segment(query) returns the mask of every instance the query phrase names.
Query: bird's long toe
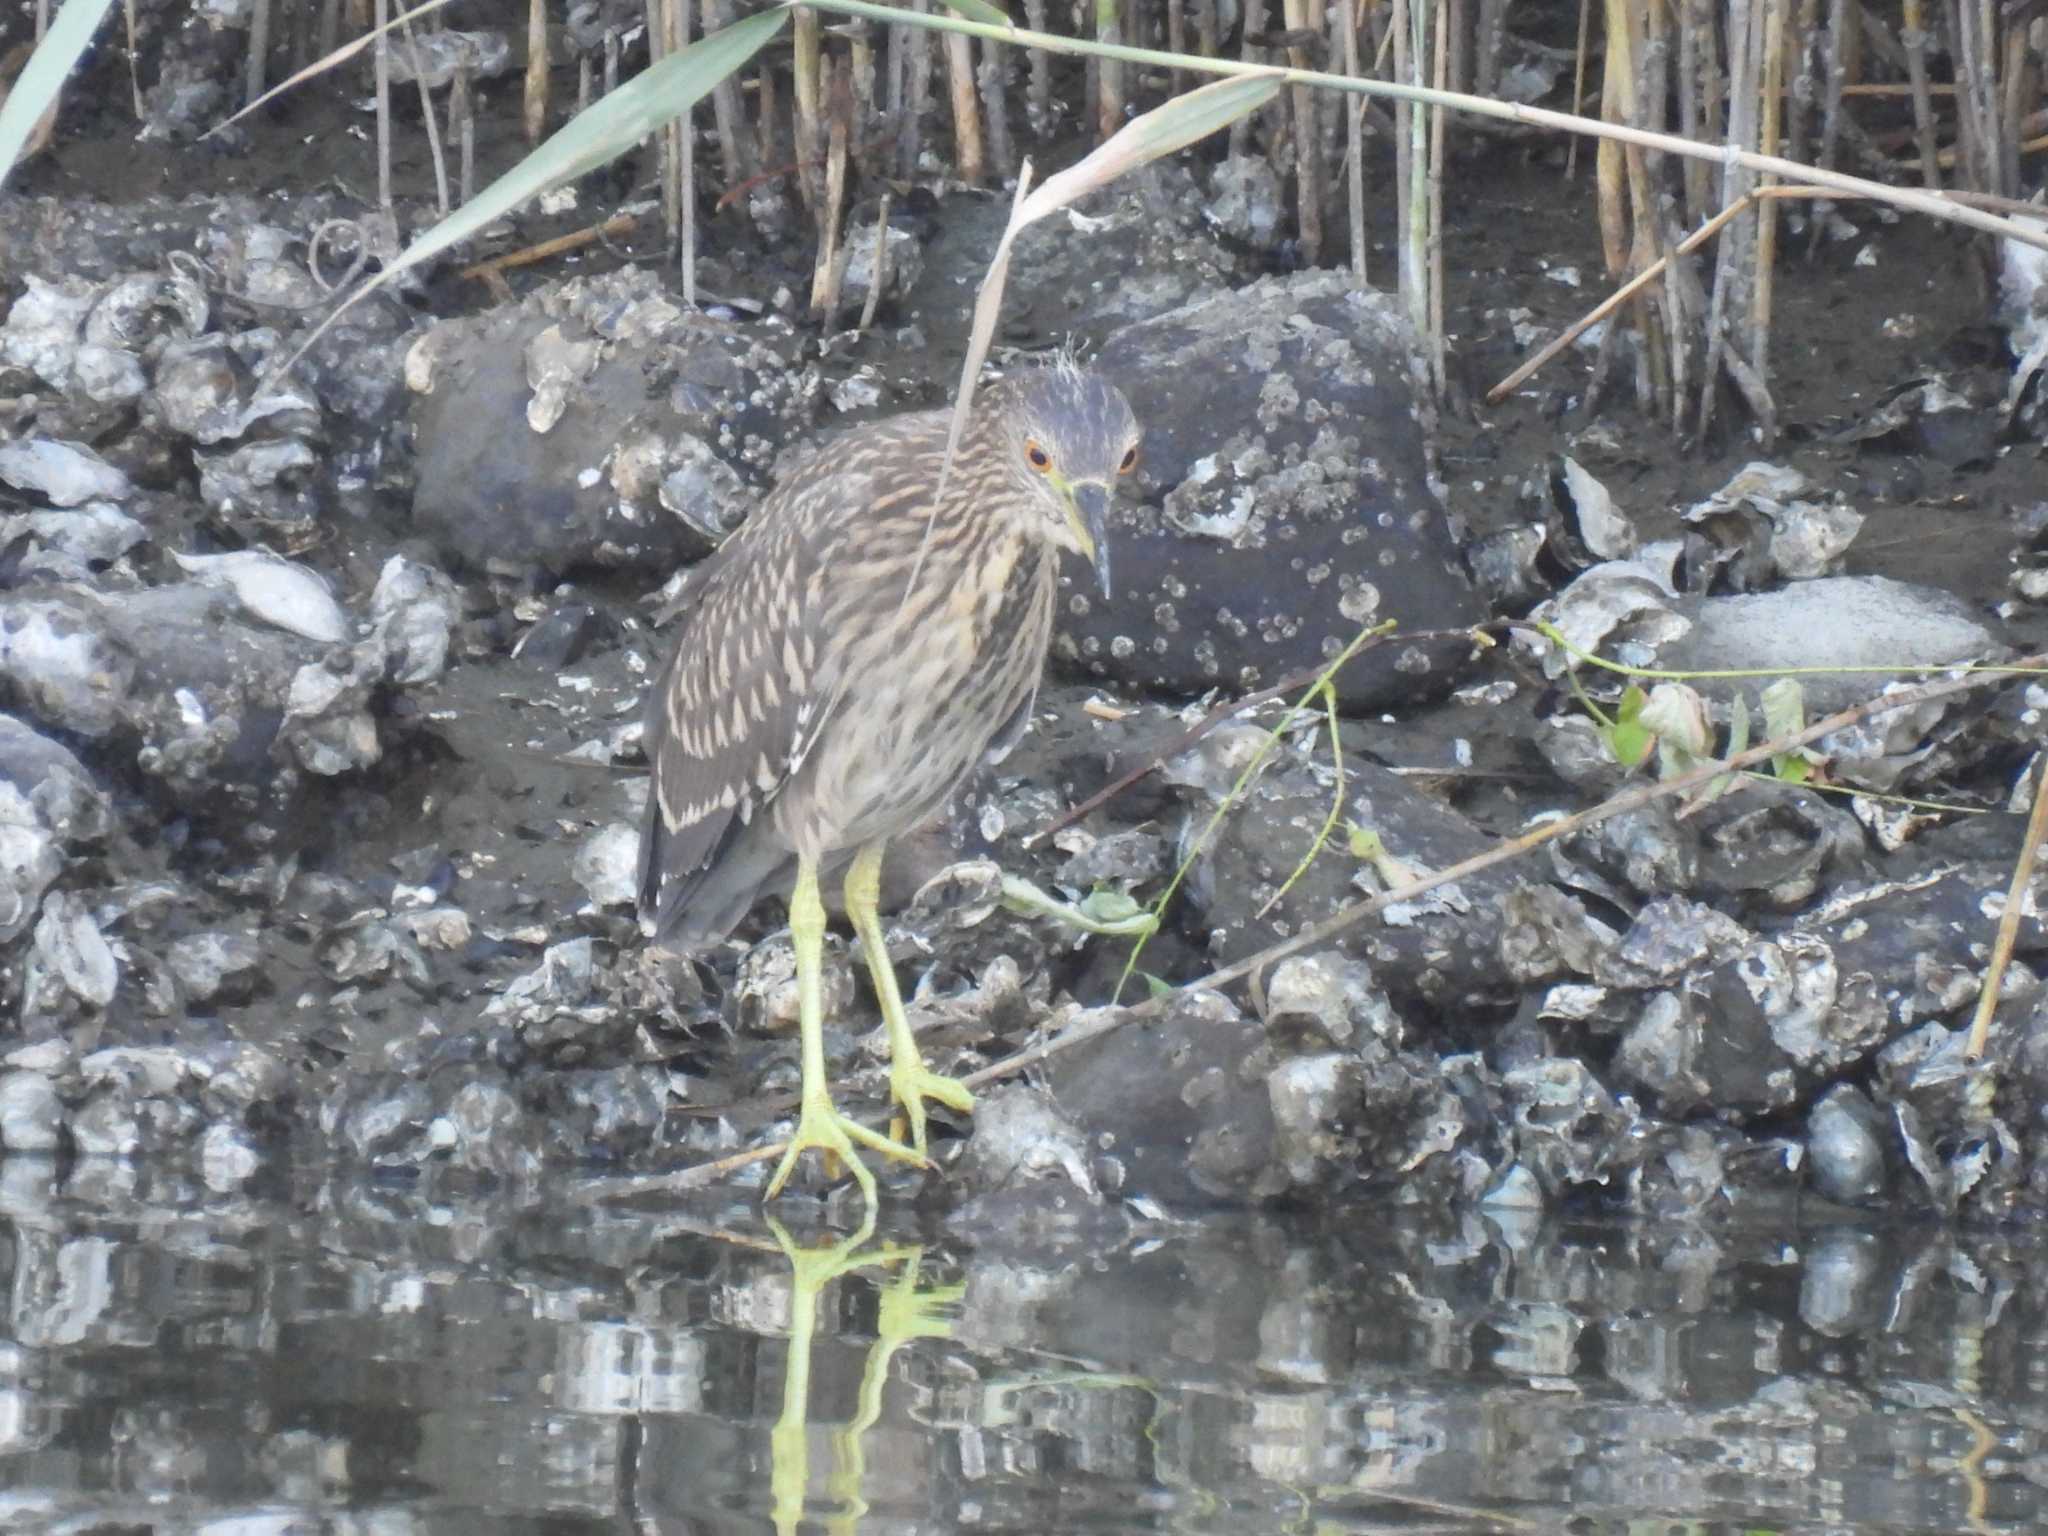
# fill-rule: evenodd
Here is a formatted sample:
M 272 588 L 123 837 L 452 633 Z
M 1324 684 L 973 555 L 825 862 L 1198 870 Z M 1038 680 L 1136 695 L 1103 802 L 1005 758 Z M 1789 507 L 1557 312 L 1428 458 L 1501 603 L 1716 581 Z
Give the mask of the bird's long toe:
M 765 1199 L 777 1198 L 804 1151 L 820 1151 L 850 1169 L 871 1208 L 878 1202 L 874 1177 L 855 1149 L 860 1145 L 892 1160 L 906 1162 L 925 1170 L 931 1166 L 919 1149 L 903 1145 L 844 1114 L 828 1098 L 807 1098 L 801 1108 L 798 1125 L 765 1192 Z
M 974 1106 L 973 1094 L 961 1081 L 932 1072 L 918 1059 L 904 1060 L 899 1058 L 892 1065 L 890 1072 L 891 1091 L 909 1128 L 912 1144 L 920 1155 L 927 1150 L 927 1099 L 961 1114 L 970 1114 Z

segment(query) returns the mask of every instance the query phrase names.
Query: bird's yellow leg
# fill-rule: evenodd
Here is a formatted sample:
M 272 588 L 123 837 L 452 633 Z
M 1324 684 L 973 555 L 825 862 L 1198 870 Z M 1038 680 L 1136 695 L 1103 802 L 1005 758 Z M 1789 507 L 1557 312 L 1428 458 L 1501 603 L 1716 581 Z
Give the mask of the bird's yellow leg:
M 803 1151 L 818 1150 L 837 1157 L 851 1169 L 870 1207 L 877 1203 L 875 1180 L 854 1150 L 856 1142 L 889 1156 L 928 1166 L 922 1156 L 840 1113 L 831 1099 L 824 1058 L 822 973 L 825 915 L 819 893 L 815 863 L 805 857 L 800 862 L 790 901 L 790 927 L 797 969 L 801 1042 L 801 1105 L 797 1129 L 766 1190 L 768 1200 L 777 1197 Z
M 926 1069 L 908 1023 L 878 912 L 879 890 L 883 845 L 877 841 L 862 848 L 847 871 L 844 887 L 847 912 L 863 947 L 888 1034 L 891 1051 L 890 1081 L 893 1093 L 909 1123 L 913 1144 L 921 1155 L 927 1147 L 925 1099 L 933 1099 L 963 1114 L 973 1111 L 973 1096 L 964 1084 Z

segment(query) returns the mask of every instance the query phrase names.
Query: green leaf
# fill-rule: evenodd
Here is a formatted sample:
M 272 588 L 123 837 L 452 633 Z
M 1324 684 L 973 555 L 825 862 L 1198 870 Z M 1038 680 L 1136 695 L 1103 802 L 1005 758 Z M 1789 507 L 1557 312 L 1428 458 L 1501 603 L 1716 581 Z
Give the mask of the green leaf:
M 58 98 L 64 84 L 94 36 L 112 0 L 66 0 L 52 25 L 34 50 L 0 107 L 0 185 L 4 183 L 37 125 Z
M 1751 721 L 1750 712 L 1745 695 L 1738 688 L 1732 700 L 1730 729 L 1724 757 L 1733 758 L 1747 749 L 1750 739 Z M 1709 783 L 1699 797 L 1699 804 L 1710 803 L 1727 792 L 1736 783 L 1737 775 L 1731 773 L 1718 776 Z
M 1146 987 L 1148 998 L 1158 1000 L 1170 997 L 1176 989 L 1160 977 L 1150 972 L 1140 971 L 1139 975 Z
M 948 8 L 968 19 L 988 25 L 1015 27 L 1012 18 L 988 0 L 944 0 Z
M 1102 924 L 1123 923 L 1142 914 L 1146 910 L 1126 892 L 1105 888 L 1092 891 L 1079 905 L 1080 912 L 1093 923 Z
M 1640 686 L 1631 683 L 1624 692 L 1619 702 L 1614 723 L 1600 732 L 1609 750 L 1618 763 L 1629 770 L 1638 767 L 1647 759 L 1655 741 L 1654 733 L 1642 724 L 1641 716 L 1648 696 Z
M 1765 688 L 1761 695 L 1766 740 L 1774 740 L 1793 735 L 1804 729 L 1806 722 L 1802 687 L 1796 678 L 1780 678 Z M 1811 778 L 1812 762 L 1802 749 L 1773 757 L 1773 773 L 1782 781 L 1793 784 L 1803 784 Z
M 1764 727 L 1764 739 L 1770 740 L 1795 734 L 1806 726 L 1802 685 L 1795 678 L 1779 678 L 1763 689 L 1760 695 Z

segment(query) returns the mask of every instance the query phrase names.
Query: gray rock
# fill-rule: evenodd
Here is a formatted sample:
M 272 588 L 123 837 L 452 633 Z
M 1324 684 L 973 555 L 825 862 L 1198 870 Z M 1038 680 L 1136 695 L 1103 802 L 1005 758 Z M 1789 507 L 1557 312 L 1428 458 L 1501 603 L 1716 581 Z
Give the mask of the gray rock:
M 49 1154 L 59 1150 L 65 1113 L 55 1087 L 48 1076 L 39 1071 L 16 1071 L 0 1076 L 0 1148 L 11 1153 Z
M 1213 198 L 1202 211 L 1208 222 L 1228 236 L 1263 250 L 1272 244 L 1286 216 L 1281 180 L 1266 157 L 1231 156 L 1218 165 L 1212 174 Z
M 1252 689 L 1330 660 L 1369 624 L 1391 619 L 1408 628 L 1460 627 L 1484 616 L 1457 564 L 1450 533 L 1430 482 L 1428 395 L 1412 333 L 1393 298 L 1358 290 L 1343 274 L 1321 272 L 1214 294 L 1111 336 L 1095 362 L 1129 397 L 1145 435 L 1134 483 L 1143 505 L 1121 504 L 1111 514 L 1116 594 L 1106 603 L 1084 579 L 1068 571 L 1054 655 L 1133 689 Z M 1338 678 L 1340 697 L 1354 710 L 1447 687 L 1466 645 L 1458 641 L 1387 645 L 1352 662 Z
M 1365 891 L 1382 888 L 1368 867 L 1338 851 L 1323 850 L 1285 890 L 1329 812 L 1334 784 L 1305 747 L 1290 744 L 1214 834 L 1183 887 L 1195 910 L 1194 926 L 1219 964 L 1241 959 L 1333 912 Z M 1466 878 L 1352 927 L 1333 941 L 1346 953 L 1367 962 L 1377 983 L 1403 1011 L 1421 1003 L 1438 1010 L 1486 1000 L 1509 981 L 1501 946 L 1500 906 L 1519 876 L 1492 869 Z M 1478 827 L 1394 772 L 1354 761 L 1347 765 L 1345 815 L 1376 833 L 1392 858 L 1420 870 L 1441 869 L 1485 850 L 1494 841 Z M 1206 821 L 1211 801 L 1206 793 L 1195 802 L 1196 827 Z
M 808 418 L 808 405 L 780 356 L 762 339 L 764 327 L 741 328 L 683 312 L 654 275 L 630 269 L 601 278 L 575 280 L 474 319 L 444 322 L 416 344 L 407 364 L 419 453 L 413 511 L 415 526 L 460 565 L 518 571 L 603 565 L 665 570 L 709 547 L 697 524 L 728 525 L 746 507 L 698 505 L 715 490 L 721 500 L 741 492 L 740 474 L 764 472 L 776 446 Z M 531 342 L 550 331 L 563 339 L 548 355 L 576 361 L 574 384 L 543 400 L 551 373 L 536 386 L 524 365 Z M 679 469 L 692 472 L 669 490 L 689 503 L 678 512 L 663 504 L 663 490 Z M 730 479 L 706 469 L 707 454 Z
M 303 565 L 257 549 L 210 555 L 188 555 L 171 550 L 172 561 L 202 584 L 230 592 L 246 616 L 313 641 L 335 645 L 347 639 L 350 632 L 347 616 L 320 575 Z
M 1266 1075 L 1275 1060 L 1259 1026 L 1218 993 L 1178 996 L 1164 1016 L 1142 1029 L 1120 1028 L 1061 1053 L 1049 1063 L 1048 1086 L 1060 1114 L 1080 1128 L 1092 1153 L 1094 1182 L 1107 1196 L 1148 1198 L 1179 1205 L 1258 1201 L 1279 1194 L 1292 1182 L 1280 1156 Z
M 621 821 L 600 826 L 586 837 L 574 856 L 572 867 L 573 876 L 598 908 L 632 906 L 638 898 L 640 830 Z
M 1838 1085 L 1817 1101 L 1808 1115 L 1806 1155 L 1814 1187 L 1830 1199 L 1850 1203 L 1867 1201 L 1883 1193 L 1887 1180 L 1887 1147 L 1890 1140 L 1882 1117 L 1864 1094 L 1852 1085 Z
M 22 708 L 39 722 L 87 737 L 105 736 L 120 718 L 137 667 L 133 651 L 113 633 L 105 608 L 75 595 L 47 598 L 11 594 L 0 598 L 0 676 Z
M 105 1008 L 114 998 L 120 979 L 120 965 L 88 907 L 67 893 L 59 892 L 47 896 L 38 922 L 23 984 L 23 1018 L 62 1018 L 74 1001 L 96 1010 Z
M 72 507 L 91 500 L 121 501 L 131 494 L 129 478 L 84 444 L 46 438 L 33 438 L 0 446 L 0 481 L 39 497 L 57 507 Z
M 37 827 L 67 843 L 98 838 L 106 834 L 112 822 L 111 808 L 84 763 L 64 745 L 40 733 L 14 716 L 0 714 L 0 823 Z
M 1941 591 L 1872 575 L 1803 581 L 1772 592 L 1680 600 L 1673 608 L 1693 620 L 1691 630 L 1657 650 L 1657 666 L 1675 670 L 1760 669 L 1851 667 L 1891 668 L 1979 659 L 2003 651 L 2001 642 L 1960 599 Z M 1800 676 L 1811 718 L 1878 694 L 1887 680 L 1879 673 L 1817 672 Z
M 395 554 L 386 560 L 369 600 L 368 611 L 373 623 L 373 638 L 382 653 L 384 680 L 403 686 L 433 682 L 447 670 L 455 628 L 461 617 L 461 600 L 452 580 L 433 567 Z
M 1275 966 L 1266 987 L 1266 1025 L 1276 1036 L 1353 1047 L 1363 1039 L 1377 1039 L 1398 1048 L 1405 1028 L 1375 979 L 1369 964 L 1339 953 L 1288 956 Z
M 14 939 L 36 919 L 45 893 L 63 871 L 64 861 L 57 838 L 41 826 L 0 819 L 0 942 Z
M 184 936 L 170 945 L 164 960 L 183 987 L 187 1002 L 202 1004 L 243 999 L 249 995 L 264 963 L 258 942 L 249 935 L 225 932 L 203 932 Z
M 952 1174 L 966 1197 L 979 1199 L 998 1192 L 1015 1193 L 1029 1187 L 1038 1200 L 1070 1194 L 1092 1204 L 1101 1198 L 1091 1171 L 1092 1156 L 1084 1131 L 1064 1114 L 1050 1095 L 1024 1084 L 1007 1084 L 984 1096 L 976 1105 L 973 1135 Z
M 21 573 L 75 582 L 92 581 L 102 567 L 112 564 L 149 537 L 143 524 L 106 502 L 90 502 L 73 509 L 42 511 L 0 520 L 0 541 L 10 542 L 26 533 L 31 544 L 21 563 Z
M 669 1094 L 667 1070 L 657 1065 L 627 1065 L 613 1068 L 553 1071 L 539 1087 L 544 1131 L 551 1151 L 578 1160 L 633 1157 L 653 1147 L 661 1134 Z

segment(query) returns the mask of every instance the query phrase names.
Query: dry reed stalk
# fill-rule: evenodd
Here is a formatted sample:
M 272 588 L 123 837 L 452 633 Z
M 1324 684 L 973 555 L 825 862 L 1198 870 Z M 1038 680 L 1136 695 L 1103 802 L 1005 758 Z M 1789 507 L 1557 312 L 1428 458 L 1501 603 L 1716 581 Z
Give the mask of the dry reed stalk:
M 1443 196 L 1447 111 L 1440 103 L 1430 110 L 1429 177 L 1426 242 L 1428 251 L 1429 327 L 1425 340 L 1430 363 L 1433 392 L 1441 399 L 1446 389 L 1446 369 L 1444 311 L 1445 295 Z M 1436 22 L 1434 44 L 1434 76 L 1437 89 L 1446 90 L 1450 57 L 1451 11 L 1455 5 L 1463 22 L 1463 0 L 1436 0 Z
M 759 163 L 765 167 L 778 163 L 777 151 L 780 120 L 776 86 L 776 73 L 771 65 L 763 62 L 756 74 L 755 130 L 758 137 L 757 152 Z M 731 197 L 736 189 L 729 189 L 726 196 Z
M 1574 61 L 1573 93 L 1571 111 L 1574 116 L 1583 115 L 1585 78 L 1590 36 L 1590 20 L 1592 0 L 1579 0 L 1578 22 Z M 1581 135 L 1573 135 L 1569 141 L 1565 170 L 1566 179 L 1575 177 L 1577 153 Z
M 875 92 L 874 69 L 875 56 L 870 25 L 865 19 L 856 18 L 840 28 L 848 40 L 847 66 L 852 103 L 850 143 L 856 171 L 864 171 L 865 148 L 872 136 Z
M 1264 49 L 1252 39 L 1264 32 L 1267 14 L 1265 0 L 1243 0 L 1242 37 L 1240 48 L 1241 59 L 1247 64 L 1263 61 Z M 1227 155 L 1238 158 L 1247 152 L 1257 114 L 1237 119 L 1229 129 Z
M 681 185 L 677 138 L 665 125 L 653 134 L 658 150 L 658 175 L 663 213 L 663 230 L 666 249 L 672 254 L 681 248 Z M 645 0 L 650 66 L 668 56 L 675 48 L 669 10 L 676 0 Z
M 1409 114 L 1407 129 L 1407 177 L 1401 191 L 1407 214 L 1401 254 L 1401 295 L 1417 335 L 1425 344 L 1431 330 L 1429 238 L 1429 115 L 1418 107 Z M 1407 0 L 1408 81 L 1419 86 L 1427 81 L 1434 10 L 1445 0 Z
M 317 57 L 325 57 L 333 53 L 340 45 L 342 0 L 322 0 L 317 38 Z M 131 31 L 131 55 L 132 51 L 132 35 Z
M 1826 71 L 1821 142 L 1817 162 L 1830 168 L 1837 163 L 1847 88 L 1854 45 L 1851 39 L 1860 32 L 1856 19 L 1859 7 L 1850 0 L 1829 0 L 1826 48 Z M 1816 221 L 1814 234 L 1818 237 L 1819 225 Z
M 457 206 L 466 205 L 475 194 L 475 128 L 474 95 L 469 68 L 458 66 L 454 73 L 449 97 L 447 137 L 456 145 L 458 163 Z
M 1362 284 L 1367 280 L 1367 249 L 1363 165 L 1363 136 L 1361 112 L 1351 104 L 1346 104 L 1343 112 L 1346 134 L 1348 216 L 1353 273 Z M 1356 76 L 1362 72 L 1358 42 L 1356 0 L 1339 0 L 1335 12 L 1343 49 L 1340 55 L 1345 73 Z
M 1317 92 L 1309 86 L 1297 86 L 1290 93 L 1297 186 L 1297 227 L 1304 261 L 1311 266 L 1319 263 L 1323 240 L 1322 213 L 1325 195 L 1317 118 Z M 1304 33 L 1317 28 L 1317 19 L 1310 9 L 1317 0 L 1283 0 L 1284 24 L 1290 33 Z M 1310 68 L 1305 48 L 1292 45 L 1288 50 L 1289 61 L 1294 68 Z
M 906 179 L 915 176 L 922 156 L 922 125 L 930 100 L 931 59 L 934 40 L 928 28 L 913 27 L 906 46 L 906 105 L 900 125 L 897 151 L 898 175 Z M 930 0 L 911 0 L 911 11 L 920 14 L 929 13 Z
M 752 137 L 746 130 L 737 74 L 722 79 L 712 91 L 713 114 L 726 188 L 738 186 L 756 174 L 757 168 Z M 733 16 L 730 0 L 703 0 L 700 34 L 707 36 L 731 24 Z
M 618 29 L 614 27 L 606 30 L 604 34 L 604 68 L 603 73 L 604 91 L 607 95 L 617 89 L 621 56 L 621 39 Z
M 2003 39 L 2003 61 L 2000 85 L 2002 89 L 2000 142 L 2006 149 L 2008 183 L 1999 191 L 2008 195 L 2019 188 L 2018 159 L 2024 148 L 2022 125 L 2026 116 L 2027 87 L 2031 77 L 2027 28 L 2023 26 L 2010 26 Z
M 1702 31 L 1711 31 L 1713 20 L 1708 0 L 1685 0 L 1679 21 L 1678 99 L 1679 131 L 1686 137 L 1699 140 L 1704 132 L 1700 54 Z M 1702 160 L 1687 158 L 1682 161 L 1681 172 L 1686 220 L 1696 225 L 1705 217 L 1711 194 L 1711 168 Z
M 1197 50 L 1203 58 L 1215 58 L 1220 43 L 1217 13 L 1217 0 L 1194 0 L 1194 10 Z
M 1636 68 L 1641 46 L 1641 0 L 1603 0 L 1606 44 L 1601 95 L 1601 119 L 1608 123 L 1627 123 L 1633 118 Z M 1596 192 L 1604 268 L 1610 277 L 1622 276 L 1627 267 L 1627 163 L 1622 142 L 1603 137 L 1596 151 Z
M 245 69 L 245 107 L 262 95 L 266 87 L 266 65 L 270 42 L 271 20 L 271 0 L 254 0 L 250 14 L 250 24 Z
M 1958 129 L 1963 152 L 1964 184 L 1976 190 L 2011 196 L 2017 184 L 2017 157 L 2011 157 L 2011 180 L 2006 177 L 2008 156 L 1996 101 L 1995 61 L 1998 56 L 1993 0 L 1948 0 L 1951 35 L 1956 51 Z
M 881 296 L 888 282 L 888 244 L 887 235 L 893 195 L 886 188 L 880 194 L 871 266 L 871 278 L 858 325 L 858 331 L 865 332 L 874 326 Z
M 954 134 L 956 179 L 970 185 L 979 185 L 985 176 L 985 160 L 981 121 L 972 58 L 972 39 L 961 33 L 948 32 L 944 42 Z
M 823 55 L 822 30 L 817 12 L 805 6 L 794 9 L 792 86 L 794 121 L 793 158 L 797 168 L 797 182 L 804 205 L 816 215 L 823 201 L 820 166 L 824 156 L 826 129 L 823 120 Z
M 1126 103 L 1124 66 L 1121 60 L 1101 58 L 1096 61 L 1096 120 L 1098 141 L 1106 141 L 1123 125 Z M 1095 0 L 1096 39 L 1103 44 L 1120 45 L 1125 41 L 1121 0 Z
M 1700 400 L 1694 436 L 1704 439 L 1711 426 L 1720 376 L 1730 347 L 1727 332 L 1730 316 L 1740 308 L 1735 290 L 1740 278 L 1738 254 L 1748 232 L 1742 226 L 1754 210 L 1748 197 L 1754 177 L 1744 166 L 1731 161 L 1724 166 L 1720 199 L 1725 206 L 1745 209 L 1730 234 L 1717 245 L 1714 282 L 1709 303 L 1706 355 L 1700 380 Z M 1746 149 L 1751 145 L 1756 104 L 1752 0 L 1729 0 L 1727 39 L 1729 66 L 1726 142 Z
M 545 0 L 529 0 L 527 40 L 528 56 L 523 86 L 523 130 L 528 143 L 537 143 L 545 133 L 549 105 L 550 79 Z
M 1506 35 L 1504 22 L 1507 0 L 1480 0 L 1475 27 L 1474 52 L 1471 91 L 1479 95 L 1493 95 L 1501 78 L 1500 62 Z
M 1682 282 L 1675 278 L 1654 290 L 1654 304 L 1646 296 L 1637 319 L 1644 344 L 1639 353 L 1639 389 L 1646 404 L 1651 402 L 1676 431 L 1682 407 L 1677 394 L 1686 375 L 1687 324 Z M 1627 157 L 1633 230 L 1630 270 L 1645 271 L 1661 260 L 1674 241 L 1666 229 L 1665 200 L 1660 193 L 1663 155 L 1646 147 L 1631 145 Z M 1666 116 L 1670 49 L 1665 9 L 1653 4 L 1644 13 L 1644 33 L 1633 90 L 1632 121 L 1638 128 L 1663 124 Z
M 444 154 L 424 62 L 411 21 L 402 15 L 400 21 L 404 46 L 411 65 L 420 99 L 424 131 L 428 141 L 431 163 L 435 178 L 439 216 L 445 217 L 451 210 L 451 195 Z
M 697 302 L 695 274 L 696 254 L 696 213 L 694 103 L 669 124 L 670 140 L 677 168 L 676 183 L 679 215 L 676 238 L 683 305 L 694 308 Z M 664 9 L 671 52 L 680 52 L 689 45 L 692 10 L 691 0 L 665 0 Z
M 1051 56 L 1042 49 L 1034 49 L 1029 52 L 1029 82 L 1027 90 L 1027 120 L 1034 136 L 1042 140 L 1049 135 L 1053 122 L 1050 74 Z M 1049 0 L 1024 0 L 1028 27 L 1035 31 L 1046 31 L 1049 21 Z
M 459 270 L 457 276 L 466 280 L 484 280 L 507 271 L 551 259 L 555 256 L 629 234 L 638 229 L 639 219 L 635 214 L 620 213 L 601 223 L 475 263 Z
M 588 108 L 594 98 L 595 84 L 595 69 L 592 55 L 586 52 L 578 58 L 578 89 L 575 113 L 579 114 Z
M 1810 109 L 1822 99 L 1824 66 L 1818 57 L 1820 42 L 1820 0 L 1798 0 L 1786 10 L 1783 51 L 1787 64 L 1780 111 L 1782 152 L 1789 158 L 1805 162 L 1813 158 L 1807 141 L 1814 116 Z
M 1012 176 L 1016 164 L 1007 110 L 1008 56 L 1004 45 L 990 40 L 983 40 L 980 45 L 980 63 L 978 78 L 987 125 L 988 157 L 999 180 Z
M 2002 984 L 2016 944 L 2020 922 L 2027 909 L 2033 874 L 2048 836 L 2048 756 L 2043 754 L 2035 784 L 2032 808 L 2021 841 L 1989 959 L 1980 987 L 1980 996 L 1967 1041 L 1966 1060 L 1974 1062 L 1982 1058 L 1988 1044 L 1989 1029 L 2003 990 Z
M 845 266 L 840 250 L 839 233 L 842 221 L 853 112 L 852 95 L 846 64 L 823 60 L 821 83 L 828 95 L 829 137 L 821 201 L 818 207 L 818 247 L 810 305 L 810 311 L 830 324 L 838 308 Z
M 376 29 L 374 56 L 379 207 L 387 216 L 393 212 L 389 48 L 389 0 L 375 0 L 374 16 Z
M 1168 51 L 1178 54 L 1186 52 L 1186 21 L 1184 11 L 1184 0 L 1166 0 L 1166 43 Z M 1184 93 L 1188 87 L 1188 73 L 1183 69 L 1176 68 L 1170 72 L 1170 90 L 1175 96 Z
M 1844 95 L 1848 97 L 1870 96 L 1877 97 L 1910 96 L 1914 93 L 1914 87 L 1909 83 L 1852 81 L 1844 86 Z M 1927 86 L 1929 97 L 1952 97 L 1955 93 L 1954 84 L 1937 83 Z M 1903 47 L 1900 51 L 1901 58 L 1906 57 Z
M 1760 378 L 1767 380 L 1779 214 L 1778 201 L 1766 198 L 1757 210 L 1754 281 L 1750 297 L 1748 361 Z M 1763 0 L 1763 55 L 1759 91 L 1758 147 L 1761 153 L 1778 154 L 1783 127 L 1785 48 L 1788 14 L 1785 0 Z M 1757 180 L 1757 186 L 1765 189 L 1777 184 L 1775 177 L 1765 176 Z
M 1404 98 L 1394 103 L 1395 185 L 1397 291 L 1410 305 L 1411 321 L 1416 318 L 1412 304 L 1422 275 L 1416 264 L 1411 228 L 1415 204 L 1411 195 L 1413 143 L 1411 125 L 1417 110 Z M 1396 82 L 1414 84 L 1410 57 L 1413 31 L 1411 7 L 1418 0 L 1391 0 L 1389 25 L 1392 42 L 1392 71 Z M 1426 331 L 1426 307 L 1415 328 L 1418 338 Z

